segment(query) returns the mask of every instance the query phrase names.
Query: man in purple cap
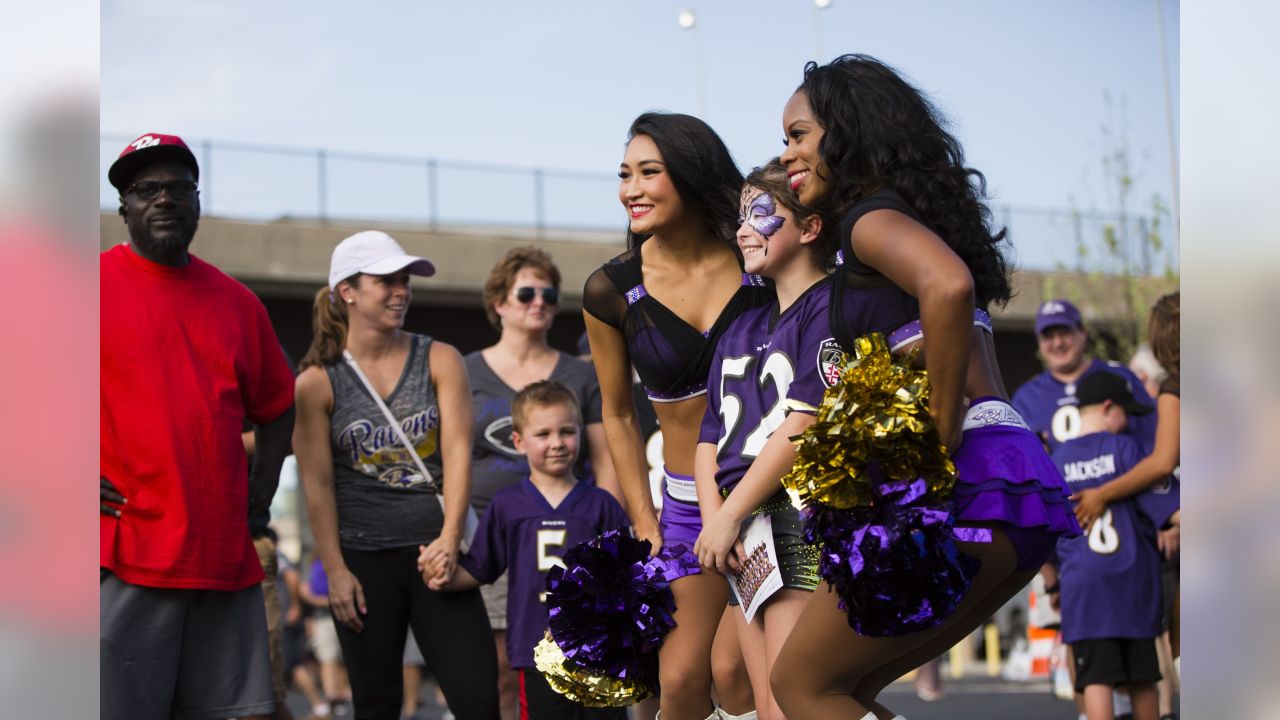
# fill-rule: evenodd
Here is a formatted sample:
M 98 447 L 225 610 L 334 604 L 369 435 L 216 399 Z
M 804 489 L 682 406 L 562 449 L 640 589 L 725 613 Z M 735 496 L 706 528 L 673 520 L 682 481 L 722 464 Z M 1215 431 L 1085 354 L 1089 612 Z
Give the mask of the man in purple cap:
M 131 240 L 100 255 L 101 328 L 100 381 L 100 602 L 101 718 L 136 719 L 266 717 L 275 710 L 262 591 L 263 570 L 249 533 L 249 515 L 269 504 L 292 431 L 293 378 L 263 304 L 244 286 L 188 252 L 199 220 L 198 163 L 184 142 L 176 136 L 149 133 L 128 144 L 107 175 L 120 194 L 120 211 Z M 240 431 L 246 418 L 257 427 L 253 470 L 247 469 Z
M 1064 442 L 1079 435 L 1080 421 L 1076 388 L 1082 378 L 1101 369 L 1120 375 L 1132 383 L 1135 395 L 1140 403 L 1155 406 L 1142 384 L 1123 364 L 1093 358 L 1087 354 L 1088 335 L 1078 308 L 1066 299 L 1053 299 L 1043 303 L 1036 313 L 1036 330 L 1039 352 L 1046 369 L 1018 388 L 1013 397 L 1013 405 L 1031 427 L 1047 444 L 1051 452 Z M 1155 419 L 1153 415 L 1132 418 L 1125 433 L 1136 439 L 1145 454 L 1150 452 L 1154 443 Z

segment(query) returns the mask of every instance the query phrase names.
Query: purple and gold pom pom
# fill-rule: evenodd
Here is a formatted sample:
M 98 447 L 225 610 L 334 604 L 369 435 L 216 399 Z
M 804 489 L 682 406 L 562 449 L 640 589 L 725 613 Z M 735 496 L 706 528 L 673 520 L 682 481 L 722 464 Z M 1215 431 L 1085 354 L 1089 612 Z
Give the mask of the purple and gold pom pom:
M 924 477 L 935 497 L 947 497 L 956 482 L 956 470 L 938 435 L 929 412 L 929 384 L 926 372 L 912 367 L 909 360 L 895 360 L 882 335 L 874 334 L 856 339 L 851 357 L 842 371 L 838 382 L 826 392 L 813 424 L 797 438 L 797 455 L 791 471 L 781 480 L 793 498 L 803 505 L 818 503 L 838 510 L 872 504 L 875 484 L 885 479 L 906 481 Z
M 957 480 L 956 469 L 942 443 L 929 412 L 928 374 L 912 366 L 911 358 L 894 359 L 882 335 L 872 334 L 855 340 L 852 354 L 835 385 L 826 392 L 813 424 L 799 437 L 795 463 L 782 482 L 793 498 L 805 505 L 805 540 L 820 546 L 819 574 L 837 592 L 850 624 L 859 634 L 876 637 L 903 635 L 936 626 L 953 613 L 976 576 L 979 561 L 958 552 L 949 498 Z
M 836 591 L 851 627 L 862 635 L 877 637 L 902 635 L 935 627 L 955 611 L 977 574 L 981 562 L 959 552 L 954 534 L 954 522 L 947 505 L 928 501 L 923 480 L 910 483 L 893 483 L 876 488 L 878 502 L 871 506 L 842 510 L 813 506 L 804 528 L 805 541 L 821 545 L 818 573 Z
M 566 660 L 565 656 L 548 631 L 534 649 L 535 666 L 546 678 L 549 686 L 559 694 L 588 707 L 624 707 L 640 701 L 652 695 L 652 686 L 636 680 L 612 678 L 577 666 Z
M 688 574 L 687 552 L 680 552 L 678 548 L 654 558 L 649 558 L 650 542 L 635 539 L 621 531 L 611 531 L 564 553 L 564 567 L 552 568 L 547 577 L 548 626 L 550 635 L 573 668 L 587 671 L 594 677 L 605 677 L 646 687 L 657 686 L 657 651 L 666 635 L 674 625 L 674 600 L 668 585 L 673 576 Z

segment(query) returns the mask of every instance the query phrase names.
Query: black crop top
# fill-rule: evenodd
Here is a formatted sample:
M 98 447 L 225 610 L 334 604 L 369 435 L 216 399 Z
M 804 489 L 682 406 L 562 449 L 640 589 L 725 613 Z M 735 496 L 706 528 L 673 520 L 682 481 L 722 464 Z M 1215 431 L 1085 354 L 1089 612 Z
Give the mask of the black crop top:
M 631 359 L 650 399 L 659 402 L 678 401 L 704 393 L 712 359 L 720 336 L 743 311 L 769 303 L 776 297 L 772 288 L 761 276 L 743 273 L 741 286 L 721 311 L 712 327 L 704 332 L 696 329 L 646 292 L 643 283 L 640 251 L 638 247 L 622 253 L 592 273 L 585 284 L 583 300 L 584 309 L 600 321 L 618 329 L 623 333 Z
M 840 255 L 837 262 L 846 279 L 846 283 L 833 283 L 829 317 L 833 335 L 842 346 L 848 348 L 857 337 L 873 332 L 884 334 L 892 350 L 896 350 L 922 338 L 918 300 L 897 286 L 877 271 L 859 260 L 853 252 L 851 236 L 853 227 L 860 218 L 873 210 L 894 209 L 924 224 L 914 210 L 894 190 L 882 189 L 856 202 L 846 213 L 840 224 Z M 974 308 L 974 326 L 992 333 L 992 323 L 989 314 L 983 308 Z
M 839 226 L 840 266 L 836 271 L 844 275 L 845 283 L 832 283 L 829 319 L 833 335 L 843 347 L 850 348 L 854 339 L 872 332 L 879 332 L 886 336 L 920 317 L 918 301 L 873 268 L 861 262 L 853 251 L 851 239 L 852 230 L 857 221 L 873 210 L 892 209 L 903 213 L 916 220 L 921 221 L 913 209 L 893 190 L 882 189 L 855 202 L 844 215 Z

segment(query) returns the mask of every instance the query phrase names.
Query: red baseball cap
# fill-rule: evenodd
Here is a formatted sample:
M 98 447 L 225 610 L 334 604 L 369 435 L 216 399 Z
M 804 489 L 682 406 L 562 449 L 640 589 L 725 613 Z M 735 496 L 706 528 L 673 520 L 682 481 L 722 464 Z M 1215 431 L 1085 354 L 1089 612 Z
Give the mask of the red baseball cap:
M 195 157 L 184 141 L 179 136 L 156 133 L 148 133 L 139 137 L 127 145 L 109 169 L 108 178 L 111 184 L 123 194 L 135 172 L 143 166 L 162 161 L 171 161 L 180 163 L 190 168 L 195 179 L 199 180 L 199 168 Z

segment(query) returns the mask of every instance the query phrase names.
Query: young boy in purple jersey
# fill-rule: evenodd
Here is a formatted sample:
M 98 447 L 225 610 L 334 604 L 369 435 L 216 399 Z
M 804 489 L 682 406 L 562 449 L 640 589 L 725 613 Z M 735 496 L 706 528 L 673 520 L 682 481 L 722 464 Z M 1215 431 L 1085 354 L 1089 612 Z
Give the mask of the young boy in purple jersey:
M 1113 687 L 1127 686 L 1135 720 L 1156 720 L 1159 715 L 1155 683 L 1160 679 L 1155 642 L 1160 633 L 1161 581 L 1156 532 L 1177 510 L 1176 484 L 1161 492 L 1148 492 L 1110 504 L 1081 537 L 1059 541 L 1055 558 L 1044 572 L 1051 594 L 1058 593 L 1062 619 L 1062 636 L 1073 650 L 1076 690 L 1083 693 L 1088 720 L 1110 720 L 1113 716 Z M 1123 434 L 1130 415 L 1148 416 L 1154 408 L 1136 400 L 1132 382 L 1117 374 L 1104 371 L 1085 375 L 1076 390 L 1080 414 L 1080 435 L 1064 443 L 1052 454 L 1072 492 L 1103 484 L 1127 471 L 1141 460 L 1144 453 L 1135 440 Z
M 1064 299 L 1054 299 L 1043 302 L 1037 311 L 1035 328 L 1039 352 L 1046 369 L 1021 385 L 1013 395 L 1012 404 L 1034 432 L 1044 440 L 1051 452 L 1064 442 L 1081 434 L 1077 388 L 1084 377 L 1102 371 L 1118 374 L 1134 384 L 1134 394 L 1139 403 L 1152 404 L 1152 399 L 1136 376 L 1121 364 L 1092 357 L 1087 353 L 1088 333 L 1079 310 L 1074 304 Z M 1145 456 L 1154 446 L 1155 416 L 1151 414 L 1132 419 L 1124 433 L 1137 440 Z
M 741 195 L 740 224 L 736 237 L 746 271 L 774 280 L 777 301 L 742 313 L 719 340 L 708 380 L 708 400 L 695 457 L 695 480 L 704 526 L 694 548 L 704 569 L 733 574 L 745 604 L 757 607 L 749 598 L 760 595 L 765 598 L 749 624 L 742 613 L 735 613 L 741 646 L 761 716 L 782 718 L 769 686 L 773 661 L 817 583 L 818 549 L 801 541 L 802 519 L 779 483 L 796 456 L 790 438 L 810 426 L 825 390 L 837 378 L 843 356 L 828 328 L 829 268 L 835 254 L 820 241 L 821 219 L 797 200 L 785 171 L 775 160 L 749 174 Z M 742 538 L 758 534 L 774 543 L 767 564 L 756 540 L 744 549 Z M 759 582 L 777 567 L 782 585 L 771 593 Z M 754 533 L 747 523 L 762 525 Z
M 581 720 L 626 720 L 626 710 L 619 708 L 587 708 L 554 692 L 534 666 L 533 651 L 549 624 L 545 603 L 545 575 L 553 566 L 562 565 L 560 554 L 609 530 L 628 525 L 626 513 L 608 492 L 578 481 L 572 473 L 580 444 L 578 400 L 568 388 L 552 380 L 532 383 L 517 393 L 511 404 L 512 442 L 528 459 L 530 475 L 518 484 L 499 491 L 483 515 L 468 553 L 461 557 L 452 577 L 443 576 L 440 565 L 426 567 L 425 548 L 418 559 L 425 583 L 434 590 L 462 590 L 493 582 L 506 570 L 509 578 L 506 646 L 512 668 L 519 672 L 520 720 L 558 719 Z

